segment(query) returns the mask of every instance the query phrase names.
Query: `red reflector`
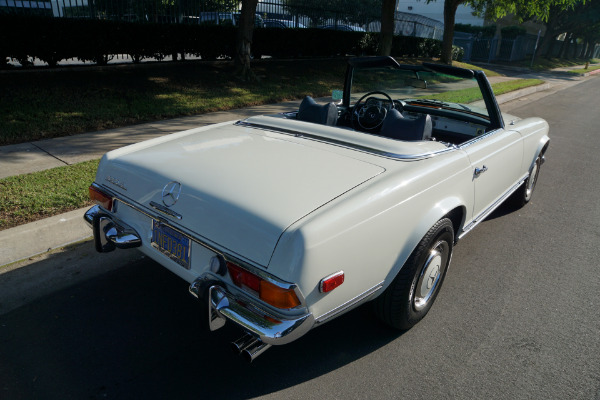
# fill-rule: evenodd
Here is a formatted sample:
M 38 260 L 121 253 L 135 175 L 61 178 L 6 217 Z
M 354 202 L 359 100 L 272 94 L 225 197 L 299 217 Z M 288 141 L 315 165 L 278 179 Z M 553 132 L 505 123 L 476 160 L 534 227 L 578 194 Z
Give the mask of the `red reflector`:
M 112 212 L 112 197 L 102 192 L 94 186 L 89 186 L 89 193 L 90 199 L 107 210 Z
M 322 279 L 320 283 L 320 292 L 325 293 L 333 290 L 339 286 L 344 282 L 344 274 L 343 270 L 333 274 L 327 277 Z
M 258 293 L 260 289 L 260 278 L 253 274 L 230 262 L 227 262 L 227 267 L 229 271 L 232 280 L 236 286 L 241 287 L 246 287 Z

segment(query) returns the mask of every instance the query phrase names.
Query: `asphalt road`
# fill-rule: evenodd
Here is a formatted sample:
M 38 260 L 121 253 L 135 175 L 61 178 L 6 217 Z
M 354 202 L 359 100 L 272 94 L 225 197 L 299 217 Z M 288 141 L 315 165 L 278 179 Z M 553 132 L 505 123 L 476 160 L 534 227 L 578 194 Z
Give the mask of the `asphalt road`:
M 462 240 L 455 249 L 452 265 L 442 291 L 429 315 L 413 329 L 401 335 L 380 324 L 365 306 L 325 325 L 292 344 L 271 349 L 249 365 L 229 351 L 229 342 L 240 335 L 231 325 L 213 333 L 202 330 L 194 300 L 187 292 L 188 285 L 146 258 L 46 296 L 0 316 L 0 399 L 234 399 L 238 398 L 299 399 L 381 399 L 398 398 L 423 399 L 600 399 L 600 276 L 597 259 L 600 230 L 600 171 L 597 163 L 600 153 L 600 79 L 595 78 L 534 102 L 522 101 L 511 112 L 520 116 L 542 116 L 551 124 L 551 145 L 532 202 L 518 212 L 504 206 Z

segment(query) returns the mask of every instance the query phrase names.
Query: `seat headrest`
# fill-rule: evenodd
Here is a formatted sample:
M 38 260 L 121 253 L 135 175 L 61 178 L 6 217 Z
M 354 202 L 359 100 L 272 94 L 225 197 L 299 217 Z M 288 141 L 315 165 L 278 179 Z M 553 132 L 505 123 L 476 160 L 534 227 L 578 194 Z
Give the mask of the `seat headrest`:
M 307 122 L 311 122 L 325 125 L 334 126 L 337 124 L 338 112 L 336 105 L 331 102 L 320 106 L 312 97 L 306 96 L 301 103 L 299 109 L 297 116 L 297 119 Z
M 426 114 L 422 114 L 418 118 L 414 119 L 405 118 L 398 110 L 393 109 L 388 112 L 381 128 L 380 135 L 394 139 L 406 141 L 413 141 L 430 140 L 432 133 L 432 121 L 430 115 Z

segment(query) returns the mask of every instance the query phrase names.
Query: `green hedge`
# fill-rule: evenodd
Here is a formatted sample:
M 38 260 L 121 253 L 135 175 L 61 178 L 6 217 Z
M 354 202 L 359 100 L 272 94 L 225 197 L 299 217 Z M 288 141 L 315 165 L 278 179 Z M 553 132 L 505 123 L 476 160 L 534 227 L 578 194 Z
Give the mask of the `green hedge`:
M 23 64 L 29 58 L 34 57 L 46 62 L 51 66 L 64 59 L 75 58 L 104 65 L 112 54 L 130 54 L 135 61 L 150 57 L 161 59 L 168 55 L 184 52 L 210 58 L 232 53 L 235 40 L 235 27 L 197 26 L 181 24 L 172 24 L 133 23 L 102 20 L 93 20 L 58 18 L 0 16 L 0 56 L 16 58 Z M 33 25 L 37 29 L 27 29 Z
M 8 58 L 15 58 L 24 66 L 34 57 L 54 66 L 62 60 L 73 58 L 105 65 L 114 54 L 129 54 L 136 63 L 145 58 L 162 59 L 166 56 L 181 53 L 193 54 L 209 60 L 222 56 L 232 57 L 235 48 L 236 28 L 230 26 L 136 23 L 99 20 L 0 15 L 0 62 Z M 332 56 L 352 54 L 357 55 L 373 55 L 377 53 L 378 33 L 351 32 L 317 29 L 296 29 L 258 28 L 254 30 L 253 51 L 255 56 L 268 55 L 279 58 Z M 440 56 L 441 42 L 431 39 L 396 36 L 393 41 L 392 55 L 396 57 L 429 57 Z

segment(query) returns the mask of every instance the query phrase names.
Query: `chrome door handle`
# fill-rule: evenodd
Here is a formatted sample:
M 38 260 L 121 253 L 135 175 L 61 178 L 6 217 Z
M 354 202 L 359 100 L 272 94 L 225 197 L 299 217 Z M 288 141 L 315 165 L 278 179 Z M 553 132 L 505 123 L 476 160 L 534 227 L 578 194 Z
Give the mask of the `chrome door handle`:
M 482 168 L 475 167 L 474 174 L 476 177 L 480 175 L 488 170 L 487 166 L 483 165 Z

